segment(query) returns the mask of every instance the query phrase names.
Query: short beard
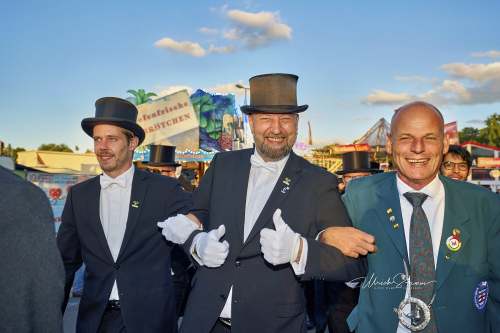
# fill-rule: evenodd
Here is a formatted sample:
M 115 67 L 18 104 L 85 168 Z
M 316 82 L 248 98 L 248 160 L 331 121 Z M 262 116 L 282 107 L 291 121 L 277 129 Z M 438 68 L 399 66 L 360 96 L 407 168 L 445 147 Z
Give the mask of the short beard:
M 264 157 L 270 161 L 278 161 L 284 158 L 285 157 L 292 151 L 293 145 L 289 145 L 288 141 L 283 147 L 278 149 L 274 149 L 263 143 L 260 143 L 256 142 L 256 147 L 259 153 Z

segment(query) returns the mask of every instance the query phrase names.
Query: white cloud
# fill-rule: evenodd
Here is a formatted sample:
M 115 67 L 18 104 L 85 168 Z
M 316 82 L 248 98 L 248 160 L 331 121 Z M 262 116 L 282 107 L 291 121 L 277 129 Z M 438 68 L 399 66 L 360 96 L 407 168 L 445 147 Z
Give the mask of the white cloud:
M 405 93 L 395 93 L 389 92 L 382 90 L 375 90 L 362 101 L 367 104 L 378 105 L 397 105 L 405 103 L 415 99 L 414 97 L 409 94 Z
M 156 93 L 158 96 L 157 97 L 153 97 L 153 99 L 156 99 L 172 94 L 182 90 L 186 89 L 190 95 L 192 94 L 194 90 L 192 87 L 183 85 L 176 85 L 174 86 L 160 87 L 157 89 L 155 89 Z
M 227 11 L 227 17 L 232 21 L 235 26 L 224 32 L 223 37 L 230 40 L 238 40 L 243 42 L 247 47 L 252 48 L 269 44 L 274 41 L 281 40 L 290 40 L 292 37 L 292 28 L 284 23 L 281 22 L 281 19 L 278 13 L 267 12 L 263 11 L 255 13 L 235 9 Z
M 223 54 L 232 53 L 236 51 L 236 47 L 231 45 L 227 46 L 218 47 L 213 45 L 210 45 L 208 49 L 208 53 L 216 53 Z
M 241 82 L 238 82 L 234 83 L 220 84 L 213 87 L 207 88 L 205 90 L 212 93 L 223 94 L 232 94 L 238 96 L 243 96 L 244 94 L 244 89 L 238 88 L 237 89 L 236 84 L 241 84 Z
M 500 51 L 492 50 L 488 51 L 482 52 L 475 52 L 471 54 L 474 57 L 483 57 L 496 58 L 500 58 Z
M 219 30 L 214 28 L 205 27 L 201 27 L 199 30 L 199 32 L 207 35 L 217 35 L 219 32 Z
M 453 77 L 462 79 L 469 79 L 475 81 L 486 81 L 491 80 L 500 79 L 500 62 L 495 62 L 487 64 L 472 64 L 456 63 L 446 64 L 440 67 Z
M 382 90 L 376 90 L 363 99 L 363 103 L 375 105 L 386 105 L 403 104 L 413 100 L 421 100 L 438 105 L 465 105 L 488 104 L 500 102 L 500 61 L 486 64 L 475 64 L 453 63 L 442 65 L 441 69 L 447 73 L 451 78 L 446 78 L 438 82 L 434 80 L 430 82 L 434 87 L 421 94 L 412 94 L 409 92 L 390 92 Z M 400 79 L 405 77 L 395 77 Z
M 206 50 L 199 44 L 195 42 L 187 41 L 176 41 L 172 39 L 167 37 L 168 38 L 163 38 L 155 42 L 155 46 L 159 48 L 165 48 L 175 52 L 180 53 L 188 54 L 195 57 L 202 57 L 207 54 Z

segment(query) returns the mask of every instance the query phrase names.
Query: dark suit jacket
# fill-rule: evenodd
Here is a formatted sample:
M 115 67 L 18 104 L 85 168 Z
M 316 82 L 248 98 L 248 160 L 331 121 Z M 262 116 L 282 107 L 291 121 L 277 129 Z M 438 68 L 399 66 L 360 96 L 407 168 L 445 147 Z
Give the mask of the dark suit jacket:
M 455 181 L 445 177 L 440 177 L 445 189 L 445 207 L 443 227 L 436 269 L 437 283 L 435 287 L 436 294 L 433 306 L 438 332 L 488 332 L 489 319 L 493 332 L 500 332 L 500 197 L 476 185 Z M 358 305 L 348 319 L 351 328 L 359 332 L 396 332 L 398 319 L 394 310 L 404 297 L 406 284 L 391 284 L 384 288 L 377 287 L 371 282 L 375 276 L 378 281 L 391 281 L 393 277 L 405 272 L 403 260 L 408 261 L 403 224 L 395 173 L 386 173 L 354 180 L 349 185 L 343 198 L 354 226 L 375 236 L 378 251 L 368 255 L 368 279 L 362 287 Z M 474 291 L 481 281 L 487 281 L 489 285 L 489 297 L 485 311 L 478 310 L 474 304 Z M 462 245 L 456 253 L 447 249 L 446 239 L 451 236 L 454 228 L 459 229 Z M 395 222 L 391 222 L 387 212 L 387 208 L 392 208 Z M 393 228 L 394 223 L 398 224 L 400 228 Z
M 62 332 L 62 318 L 60 307 L 63 301 L 64 275 L 63 267 L 56 244 L 53 214 L 47 196 L 36 186 L 23 180 L 5 168 L 0 167 L 0 316 L 0 333 L 53 333 Z
M 205 230 L 211 230 L 222 224 L 226 225 L 226 233 L 222 240 L 227 240 L 230 246 L 228 257 L 220 268 L 199 267 L 193 279 L 192 289 L 181 328 L 181 332 L 198 333 L 209 332 L 218 319 L 232 284 L 232 331 L 240 333 L 251 332 L 305 332 L 305 306 L 304 293 L 300 280 L 313 278 L 347 280 L 364 274 L 357 260 L 345 258 L 338 250 L 313 240 L 320 231 L 331 225 L 350 226 L 345 209 L 339 197 L 335 176 L 313 165 L 292 153 L 272 193 L 245 242 L 243 236 L 246 196 L 252 149 L 222 153 L 215 156 L 209 169 L 202 179 L 200 187 L 193 195 L 194 212 L 204 224 Z M 261 228 L 273 228 L 272 215 L 277 208 L 281 208 L 283 218 L 290 228 L 308 239 L 308 253 L 306 271 L 303 276 L 297 278 L 290 264 L 274 266 L 266 262 L 261 252 L 260 235 Z M 192 243 L 188 240 L 185 247 Z
M 62 217 L 62 222 L 58 235 L 58 243 L 66 271 L 66 298 L 69 293 L 75 272 L 81 265 L 83 260 L 86 265 L 84 288 L 80 303 L 77 326 L 77 332 L 96 332 L 105 309 L 113 284 L 116 279 L 119 292 L 122 315 L 127 332 L 176 332 L 175 301 L 170 269 L 170 252 L 173 245 L 165 240 L 156 223 L 178 213 L 186 213 L 191 205 L 189 194 L 183 191 L 176 180 L 136 169 L 134 174 L 131 195 L 131 202 L 124 239 L 116 262 L 112 258 L 99 216 L 100 198 L 100 187 L 99 176 L 71 187 L 69 191 Z

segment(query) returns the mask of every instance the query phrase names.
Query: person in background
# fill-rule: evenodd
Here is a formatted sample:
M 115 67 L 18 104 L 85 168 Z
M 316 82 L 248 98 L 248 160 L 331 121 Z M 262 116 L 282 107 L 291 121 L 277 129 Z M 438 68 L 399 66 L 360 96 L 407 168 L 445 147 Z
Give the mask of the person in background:
M 472 164 L 472 158 L 469 152 L 464 148 L 459 145 L 450 145 L 447 153 L 444 155 L 440 170 L 441 174 L 450 178 L 461 181 L 466 181 L 469 175 Z
M 327 306 L 327 318 L 328 328 L 330 333 L 346 333 L 350 332 L 347 323 L 347 318 L 358 302 L 360 288 L 359 284 L 353 284 L 340 282 L 316 281 L 316 287 L 321 290 L 319 284 L 324 283 L 325 299 Z M 355 151 L 342 154 L 342 160 L 343 164 L 342 169 L 335 173 L 342 176 L 342 183 L 339 183 L 339 189 L 342 184 L 342 194 L 350 182 L 355 179 L 370 176 L 382 172 L 377 168 L 378 164 L 370 161 L 370 156 L 369 152 L 363 151 Z
M 185 191 L 190 192 L 194 191 L 194 186 L 181 174 L 177 178 L 177 168 L 181 167 L 181 164 L 175 161 L 175 152 L 176 148 L 175 146 L 161 145 L 150 145 L 150 157 L 149 161 L 142 162 L 149 171 L 161 174 L 178 180 L 181 185 Z
M 0 320 L 0 333 L 27 333 L 62 332 L 62 319 L 61 306 L 63 302 L 64 288 L 64 269 L 56 243 L 53 212 L 47 197 L 41 189 L 15 175 L 7 169 L 0 167 Z

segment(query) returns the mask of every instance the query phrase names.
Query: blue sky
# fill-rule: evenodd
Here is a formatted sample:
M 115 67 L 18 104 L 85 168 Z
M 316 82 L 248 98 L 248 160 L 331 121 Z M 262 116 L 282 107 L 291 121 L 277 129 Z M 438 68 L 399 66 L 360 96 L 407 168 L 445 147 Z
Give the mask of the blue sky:
M 391 118 L 392 110 L 410 100 L 422 99 L 435 103 L 442 110 L 447 121 L 457 120 L 460 128 L 467 126 L 482 127 L 481 121 L 494 112 L 500 113 L 500 3 L 496 1 L 223 1 L 69 1 L 5 1 L 1 3 L 0 39 L 0 140 L 16 146 L 35 149 L 42 143 L 64 143 L 84 149 L 92 147 L 92 141 L 81 131 L 80 120 L 94 114 L 94 101 L 103 96 L 128 97 L 127 90 L 141 88 L 159 93 L 173 91 L 175 87 L 200 88 L 217 92 L 237 92 L 237 104 L 243 103 L 243 95 L 233 87 L 235 83 L 247 84 L 250 76 L 270 72 L 287 72 L 299 75 L 298 98 L 300 104 L 309 104 L 309 109 L 301 115 L 300 136 L 305 137 L 307 120 L 311 122 L 316 143 L 340 142 L 348 143 L 359 137 L 381 117 Z

